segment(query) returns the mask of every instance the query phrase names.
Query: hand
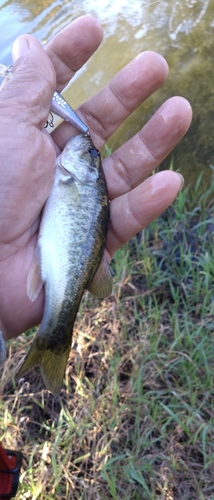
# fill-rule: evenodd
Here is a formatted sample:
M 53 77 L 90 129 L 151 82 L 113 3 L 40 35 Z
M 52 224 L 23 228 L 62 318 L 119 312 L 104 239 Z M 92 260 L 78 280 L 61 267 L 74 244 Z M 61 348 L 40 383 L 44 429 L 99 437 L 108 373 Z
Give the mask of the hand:
M 46 122 L 54 89 L 61 91 L 67 84 L 75 73 L 88 59 L 100 44 L 102 37 L 102 30 L 97 20 L 88 15 L 78 19 L 57 35 L 44 49 L 32 36 L 24 35 L 18 38 L 13 49 L 13 56 L 16 61 L 13 78 L 9 81 L 4 81 L 0 94 L 0 279 L 0 326 L 6 339 L 14 336 L 39 323 L 43 314 L 44 298 L 44 290 L 33 304 L 26 295 L 27 276 L 36 244 L 41 211 L 53 184 L 55 169 L 55 156 L 60 152 L 71 135 L 76 131 L 70 124 L 63 122 L 50 136 L 43 128 Z M 191 120 L 191 108 L 188 102 L 180 97 L 174 97 L 165 102 L 138 134 L 103 161 L 111 203 L 111 219 L 106 246 L 109 259 L 113 256 L 117 249 L 159 215 L 173 201 L 182 185 L 181 177 L 176 173 L 169 170 L 147 177 L 168 154 L 183 136 L 188 128 Z M 99 149 L 132 111 L 136 108 L 165 81 L 168 71 L 167 64 L 162 57 L 152 52 L 145 52 L 138 56 L 115 76 L 111 82 L 95 96 L 80 106 L 78 113 L 89 126 L 90 132 L 95 145 Z

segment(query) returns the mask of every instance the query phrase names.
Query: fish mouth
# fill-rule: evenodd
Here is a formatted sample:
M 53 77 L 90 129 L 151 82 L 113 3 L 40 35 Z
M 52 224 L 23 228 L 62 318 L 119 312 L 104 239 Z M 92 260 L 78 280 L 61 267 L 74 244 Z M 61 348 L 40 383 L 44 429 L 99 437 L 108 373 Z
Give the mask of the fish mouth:
M 76 146 L 75 144 L 75 149 L 81 149 L 85 152 L 88 152 L 91 148 L 95 148 L 95 147 L 92 140 L 90 135 L 88 134 L 79 134 L 73 137 L 75 137 Z M 72 138 L 71 139 L 72 141 Z

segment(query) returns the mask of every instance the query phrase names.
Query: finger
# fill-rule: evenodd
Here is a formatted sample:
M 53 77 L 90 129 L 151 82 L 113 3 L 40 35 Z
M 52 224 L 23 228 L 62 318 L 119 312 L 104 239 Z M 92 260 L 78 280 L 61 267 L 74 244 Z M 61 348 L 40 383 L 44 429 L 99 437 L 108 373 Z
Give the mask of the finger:
M 111 202 L 110 209 L 110 224 L 107 239 L 106 249 L 112 258 L 118 248 L 123 245 L 144 228 L 153 220 L 159 216 L 173 201 L 177 195 L 183 184 L 182 177 L 178 173 L 171 171 L 162 171 L 150 177 L 139 186 L 130 192 L 117 198 Z
M 26 122 L 37 126 L 42 129 L 45 125 L 50 108 L 51 101 L 55 87 L 55 76 L 54 69 L 49 59 L 38 41 L 33 37 L 29 35 L 22 35 L 15 40 L 13 47 L 13 57 L 15 62 L 13 76 L 1 89 L 0 96 L 0 101 L 1 113 L 5 114 L 8 118 L 12 117 L 17 123 L 17 115 L 19 122 Z
M 70 24 L 50 41 L 44 49 L 52 62 L 56 72 L 57 88 L 59 92 L 66 86 L 76 71 L 80 69 L 87 61 L 96 50 L 101 43 L 103 34 L 101 25 L 94 17 L 87 15 L 77 19 Z
M 89 127 L 91 135 L 96 147 L 100 149 L 105 142 L 117 129 L 124 120 L 144 101 L 166 80 L 168 73 L 168 67 L 166 62 L 162 56 L 153 52 L 144 52 L 138 56 L 115 76 L 110 83 L 94 96 L 80 106 L 78 113 L 84 121 Z M 53 133 L 53 138 L 62 150 L 70 135 L 70 129 L 67 123 L 62 123 Z
M 174 97 L 165 102 L 138 134 L 128 141 L 103 162 L 104 169 L 108 184 L 109 199 L 113 199 L 118 196 L 127 192 L 135 187 L 148 177 L 151 173 L 163 160 L 181 139 L 189 127 L 192 117 L 192 112 L 191 107 L 188 101 L 181 97 Z

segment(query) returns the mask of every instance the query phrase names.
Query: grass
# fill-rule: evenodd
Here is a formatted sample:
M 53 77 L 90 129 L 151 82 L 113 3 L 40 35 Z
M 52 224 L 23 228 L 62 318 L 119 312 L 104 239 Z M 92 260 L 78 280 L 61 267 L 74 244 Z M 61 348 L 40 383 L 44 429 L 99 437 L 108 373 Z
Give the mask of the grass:
M 37 369 L 33 370 L 17 384 L 13 376 L 16 367 L 32 340 L 33 332 L 8 344 L 8 359 L 1 373 L 0 427 L 2 443 L 9 448 L 22 450 L 24 458 L 17 499 L 127 500 L 214 500 L 214 297 L 214 207 L 213 203 L 214 179 L 209 189 L 203 192 L 203 178 L 200 177 L 195 187 L 181 191 L 176 201 L 161 217 L 117 253 L 113 262 L 114 294 L 106 300 L 98 301 L 86 293 L 82 301 L 75 328 L 73 346 L 66 373 L 65 383 L 59 397 L 53 397 L 44 387 Z

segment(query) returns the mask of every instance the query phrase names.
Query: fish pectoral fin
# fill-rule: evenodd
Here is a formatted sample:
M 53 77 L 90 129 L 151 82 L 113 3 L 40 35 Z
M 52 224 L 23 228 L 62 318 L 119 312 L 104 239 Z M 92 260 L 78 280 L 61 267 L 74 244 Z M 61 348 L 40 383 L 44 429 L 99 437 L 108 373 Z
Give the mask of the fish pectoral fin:
M 80 198 L 80 194 L 76 182 L 75 184 L 75 180 L 74 175 L 68 175 L 68 177 L 67 178 L 62 180 L 61 183 L 64 184 L 69 184 L 70 188 L 70 197 L 72 198 L 73 202 L 78 200 Z
M 38 296 L 43 286 L 43 283 L 41 279 L 40 270 L 39 250 L 37 245 L 30 268 L 27 278 L 27 294 L 29 298 L 32 302 L 34 302 Z
M 105 252 L 101 262 L 101 263 L 88 289 L 92 294 L 100 298 L 104 298 L 109 296 L 111 294 L 112 290 L 113 282 L 112 278 L 111 269 L 106 257 Z
M 21 367 L 16 376 L 18 378 L 22 377 L 27 371 L 31 369 L 37 365 L 39 365 L 43 379 L 47 388 L 52 394 L 56 396 L 60 392 L 65 372 L 67 360 L 70 352 L 70 345 L 65 352 L 59 355 L 55 353 L 49 349 L 45 350 L 39 350 L 37 344 L 37 340 L 35 339 Z

